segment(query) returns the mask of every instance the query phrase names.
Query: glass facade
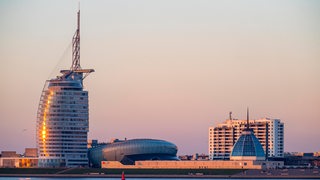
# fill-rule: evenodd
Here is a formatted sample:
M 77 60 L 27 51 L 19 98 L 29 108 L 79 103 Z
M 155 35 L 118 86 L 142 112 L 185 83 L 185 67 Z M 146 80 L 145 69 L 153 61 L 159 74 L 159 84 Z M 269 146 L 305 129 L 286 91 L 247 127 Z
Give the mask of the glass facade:
M 239 157 L 238 159 L 245 160 L 247 156 L 248 158 L 249 156 L 248 160 L 261 160 L 265 159 L 265 154 L 263 149 L 259 141 L 255 136 L 252 131 L 249 130 L 247 131 L 248 130 L 244 131 L 233 147 L 230 159 L 232 160 L 238 158 L 233 158 L 235 157 Z
M 118 141 L 111 143 L 105 144 L 89 149 L 89 160 L 91 165 L 95 167 L 100 167 L 102 161 L 119 161 L 123 164 L 134 164 L 135 161 L 140 160 L 178 160 L 176 155 L 178 150 L 176 145 L 172 143 L 166 141 L 153 139 L 134 139 L 130 140 Z

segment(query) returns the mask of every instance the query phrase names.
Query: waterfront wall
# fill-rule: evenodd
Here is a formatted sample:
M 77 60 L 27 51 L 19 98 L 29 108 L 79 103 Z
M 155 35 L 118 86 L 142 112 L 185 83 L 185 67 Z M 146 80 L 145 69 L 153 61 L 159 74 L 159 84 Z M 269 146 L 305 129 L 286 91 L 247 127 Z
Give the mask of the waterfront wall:
M 117 161 L 102 161 L 101 163 L 101 167 L 103 168 L 116 169 L 147 169 L 270 169 L 283 166 L 284 165 L 282 161 L 137 161 L 136 160 L 135 165 L 124 165 Z

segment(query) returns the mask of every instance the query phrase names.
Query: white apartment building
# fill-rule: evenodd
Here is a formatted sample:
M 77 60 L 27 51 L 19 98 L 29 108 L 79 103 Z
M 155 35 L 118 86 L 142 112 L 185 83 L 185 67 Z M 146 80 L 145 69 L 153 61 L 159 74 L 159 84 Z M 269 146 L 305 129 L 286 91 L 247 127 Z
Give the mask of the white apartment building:
M 230 118 L 224 122 L 219 124 L 216 126 L 209 127 L 209 145 L 208 149 L 209 153 L 209 159 L 229 159 L 230 154 L 233 146 L 237 140 L 241 135 L 242 130 L 246 128 L 246 124 L 247 120 L 239 120 Z M 267 157 L 276 157 L 274 158 L 284 157 L 284 124 L 278 119 L 261 118 L 263 119 L 249 120 L 250 129 L 252 129 L 255 135 L 259 140 L 264 150 Z

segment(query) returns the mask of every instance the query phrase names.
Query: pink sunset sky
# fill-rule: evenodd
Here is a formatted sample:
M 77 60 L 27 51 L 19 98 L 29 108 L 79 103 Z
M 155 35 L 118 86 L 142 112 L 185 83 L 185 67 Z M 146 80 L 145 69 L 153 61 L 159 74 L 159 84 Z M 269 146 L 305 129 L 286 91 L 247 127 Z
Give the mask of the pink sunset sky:
M 178 154 L 208 153 L 208 127 L 224 121 L 231 110 L 235 118 L 244 119 L 247 105 L 250 109 L 250 117 L 254 119 L 265 117 L 281 119 L 285 124 L 285 151 L 300 151 L 309 152 L 320 151 L 320 2 L 308 0 L 233 1 L 179 0 L 162 1 L 136 0 L 116 0 L 102 1 L 81 1 L 81 67 L 92 68 L 96 71 L 84 80 L 85 88 L 89 91 L 90 123 L 89 139 L 108 141 L 113 138 L 151 138 L 167 140 L 176 144 L 179 149 Z M 22 153 L 25 147 L 35 147 L 36 114 L 42 89 L 46 80 L 55 77 L 61 69 L 68 69 L 71 65 L 71 40 L 76 28 L 76 13 L 78 9 L 78 1 L 2 0 L 0 4 L 0 71 L 1 79 L 0 98 L 0 151 L 15 150 Z

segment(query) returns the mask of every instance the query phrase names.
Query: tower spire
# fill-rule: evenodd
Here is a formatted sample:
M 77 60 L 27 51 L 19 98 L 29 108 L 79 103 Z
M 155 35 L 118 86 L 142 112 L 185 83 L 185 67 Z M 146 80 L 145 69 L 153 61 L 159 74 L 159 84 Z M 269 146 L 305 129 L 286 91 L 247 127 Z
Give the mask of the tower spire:
M 64 74 L 64 78 L 68 78 L 71 74 L 76 73 L 79 75 L 78 78 L 81 77 L 81 81 L 82 80 L 87 77 L 90 73 L 94 72 L 94 69 L 82 69 L 80 65 L 80 8 L 77 13 L 77 28 L 75 33 L 72 39 L 72 64 L 70 70 L 63 70 L 59 71 L 63 74 Z M 79 5 L 80 7 L 80 4 Z
M 71 70 L 76 71 L 74 70 L 79 70 L 81 69 L 80 62 L 80 6 L 79 9 L 77 13 L 77 28 L 72 40 L 72 63 Z
M 249 126 L 249 108 L 247 106 L 247 128 L 245 129 L 249 130 L 250 129 Z

